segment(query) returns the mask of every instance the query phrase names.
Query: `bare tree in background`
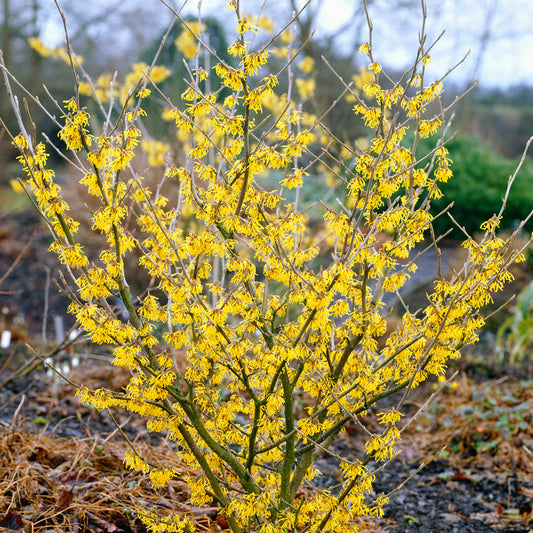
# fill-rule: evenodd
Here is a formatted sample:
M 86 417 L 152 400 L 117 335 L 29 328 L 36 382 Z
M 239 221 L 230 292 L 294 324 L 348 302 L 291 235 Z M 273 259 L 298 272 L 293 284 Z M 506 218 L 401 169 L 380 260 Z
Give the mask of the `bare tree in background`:
M 69 40 L 73 51 L 84 58 L 84 67 L 94 77 L 106 70 L 126 72 L 163 27 L 167 26 L 171 17 L 155 19 L 151 13 L 162 11 L 154 9 L 160 5 L 159 0 L 91 0 L 89 9 L 86 0 L 58 0 L 69 28 Z M 47 97 L 43 84 L 60 100 L 64 95 L 67 99 L 72 93 L 73 82 L 70 67 L 61 60 L 41 57 L 28 43 L 29 38 L 38 38 L 51 48 L 65 45 L 65 37 L 63 23 L 54 0 L 0 0 L 0 45 L 5 64 L 23 85 L 31 89 L 38 98 L 46 102 Z M 0 111 L 3 117 L 11 116 L 6 107 L 9 100 L 2 95 L 0 99 Z M 9 156 L 10 148 L 7 144 L 1 148 L 2 156 Z M 34 117 L 41 121 L 41 114 L 29 103 Z
M 35 88 L 35 92 L 39 96 L 37 80 L 42 78 L 42 70 L 43 58 L 30 48 L 27 41 L 30 37 L 39 37 L 41 32 L 41 5 L 44 0 L 2 0 L 0 17 L 0 42 L 4 63 L 26 84 Z M 9 107 L 8 98 L 0 97 L 0 112 L 4 117 L 9 115 L 8 111 Z M 2 159 L 11 152 L 3 146 L 0 155 Z
M 163 19 L 158 11 L 160 19 L 152 16 L 160 4 L 159 0 L 91 0 L 89 9 L 85 0 L 58 0 L 65 15 L 69 31 L 70 42 L 75 52 L 84 57 L 86 69 L 98 72 L 110 67 L 117 68 L 127 68 L 170 20 L 170 16 Z M 18 74 L 26 72 L 22 79 L 27 79 L 35 67 L 35 62 L 28 61 L 31 51 L 26 40 L 31 37 L 38 37 L 44 39 L 46 44 L 51 47 L 64 45 L 65 39 L 63 24 L 54 0 L 2 0 L 0 16 L 0 44 L 6 65 Z
M 127 69 L 162 30 L 167 27 L 171 19 L 170 15 L 166 16 L 162 16 L 161 4 L 160 0 L 92 0 L 91 5 L 91 12 L 87 14 L 87 4 L 82 0 L 72 0 L 68 2 L 63 1 L 62 5 L 71 33 L 70 37 L 77 51 L 84 56 L 91 69 L 98 71 L 122 69 Z M 168 14 L 163 10 L 163 15 Z

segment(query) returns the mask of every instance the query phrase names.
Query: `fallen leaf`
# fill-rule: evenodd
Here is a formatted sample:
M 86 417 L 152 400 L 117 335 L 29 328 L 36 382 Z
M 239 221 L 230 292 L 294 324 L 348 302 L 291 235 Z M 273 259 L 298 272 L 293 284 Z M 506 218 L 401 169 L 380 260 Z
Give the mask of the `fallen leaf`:
M 13 531 L 21 530 L 24 526 L 24 522 L 21 515 L 18 512 L 9 510 L 2 520 L 0 520 L 0 528 L 4 528 Z
M 533 488 L 530 488 L 522 486 L 520 488 L 519 486 L 518 492 L 522 494 L 527 497 L 533 498 Z
M 463 472 L 460 471 L 456 471 L 452 479 L 458 481 L 471 481 L 471 477 Z
M 456 523 L 460 522 L 464 520 L 464 517 L 461 516 L 456 513 L 441 513 L 440 516 L 442 519 L 448 523 Z
M 218 514 L 216 518 L 216 523 L 224 529 L 230 528 L 229 527 L 229 523 L 226 519 L 226 518 L 219 514 Z
M 62 511 L 68 508 L 72 502 L 73 498 L 73 495 L 71 490 L 67 490 L 63 489 L 60 494 L 59 498 L 55 506 L 55 507 L 58 511 Z

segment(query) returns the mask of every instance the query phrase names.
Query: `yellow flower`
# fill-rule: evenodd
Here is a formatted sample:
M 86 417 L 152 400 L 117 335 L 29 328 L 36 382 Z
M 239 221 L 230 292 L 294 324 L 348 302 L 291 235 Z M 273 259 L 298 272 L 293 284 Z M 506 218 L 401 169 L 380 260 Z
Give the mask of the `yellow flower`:
M 295 80 L 298 91 L 302 100 L 309 100 L 314 94 L 316 86 L 316 82 L 314 78 L 312 78 L 305 80 L 299 78 Z
M 398 422 L 404 415 L 398 411 L 393 408 L 386 412 L 379 413 L 377 417 L 380 423 L 387 424 L 394 424 Z
M 170 468 L 158 468 L 150 471 L 149 476 L 150 482 L 153 488 L 159 489 L 165 487 L 172 478 L 176 476 L 176 474 L 174 470 Z
M 17 193 L 24 193 L 24 188 L 20 181 L 17 179 L 10 179 L 10 181 L 9 182 L 12 189 L 14 191 Z
M 152 167 L 160 167 L 165 166 L 165 156 L 169 153 L 170 147 L 167 143 L 155 140 L 142 139 L 141 143 L 141 147 L 144 152 L 148 155 L 148 164 Z
M 169 77 L 171 73 L 170 69 L 164 65 L 155 65 L 149 73 L 150 79 L 155 83 L 160 83 Z M 145 92 L 144 95 L 151 94 Z M 148 68 L 147 71 L 148 74 Z
M 34 49 L 37 53 L 43 57 L 48 57 L 52 54 L 52 50 L 46 47 L 42 41 L 38 38 L 34 37 L 28 39 L 28 43 L 32 49 Z
M 265 50 L 259 53 L 245 54 L 243 57 L 243 71 L 244 73 L 252 76 L 256 75 L 258 70 L 267 63 L 268 57 L 268 50 Z
M 40 55 L 45 58 L 50 57 L 56 57 L 62 59 L 67 65 L 71 65 L 71 59 L 75 66 L 80 66 L 83 62 L 83 58 L 75 54 L 69 55 L 64 47 L 50 48 L 46 47 L 40 39 L 36 37 L 28 38 L 28 43 L 32 49 L 33 49 Z
M 265 16 L 260 16 L 258 23 L 257 21 L 258 28 L 259 28 L 263 30 L 268 34 L 272 34 L 273 33 L 275 28 L 275 24 L 273 20 L 269 17 Z
M 490 232 L 494 231 L 495 229 L 499 227 L 501 221 L 501 217 L 497 217 L 495 214 L 491 219 L 482 223 L 480 227 L 483 230 Z
M 359 47 L 359 53 L 369 54 L 370 50 L 370 47 L 369 43 L 365 43 Z
M 236 32 L 237 34 L 242 36 L 247 32 L 257 33 L 258 29 L 258 27 L 252 25 L 248 22 L 247 17 L 243 16 L 243 17 L 239 19 L 237 29 L 236 27 Z
M 68 265 L 73 268 L 78 268 L 86 266 L 88 263 L 88 259 L 84 253 L 81 245 L 79 244 L 66 246 L 58 243 L 52 243 L 49 248 L 52 251 L 56 252 L 62 264 Z
M 150 95 L 151 94 L 151 90 L 147 88 L 144 88 L 137 93 L 137 97 L 142 98 L 144 98 Z
M 198 38 L 206 29 L 205 23 L 201 25 L 201 30 L 198 22 L 190 22 L 188 25 L 190 29 L 184 28 L 180 34 L 176 39 L 174 43 L 178 51 L 182 53 L 187 60 L 192 59 L 196 55 L 198 48 Z
M 148 473 L 150 469 L 147 463 L 134 451 L 129 450 L 125 452 L 124 463 L 126 467 L 132 470 L 140 471 L 144 473 Z
M 305 74 L 309 74 L 313 71 L 314 67 L 314 61 L 310 56 L 306 56 L 303 60 L 298 63 L 298 68 Z
M 430 121 L 426 120 L 421 120 L 418 127 L 419 129 L 420 135 L 422 138 L 426 138 L 435 134 L 440 126 L 441 126 L 442 122 L 438 117 Z

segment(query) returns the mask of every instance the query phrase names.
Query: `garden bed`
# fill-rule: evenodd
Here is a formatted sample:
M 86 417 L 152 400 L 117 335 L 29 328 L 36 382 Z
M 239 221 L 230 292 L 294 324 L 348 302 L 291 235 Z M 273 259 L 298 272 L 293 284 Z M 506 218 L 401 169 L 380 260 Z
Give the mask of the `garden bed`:
M 138 420 L 115 412 L 120 431 L 108 413 L 87 409 L 76 402 L 74 387 L 41 374 L 31 379 L 12 382 L 0 392 L 3 409 L 0 422 L 0 509 L 0 526 L 17 531 L 50 532 L 144 532 L 144 526 L 135 516 L 134 510 L 140 507 L 178 510 L 195 520 L 199 531 L 224 531 L 226 522 L 214 505 L 203 510 L 187 505 L 186 485 L 173 479 L 165 490 L 156 492 L 150 486 L 146 476 L 126 470 L 121 461 L 130 443 L 139 448 L 150 461 L 167 463 L 186 471 L 166 441 L 148 435 Z M 388 467 L 376 474 L 375 492 L 389 493 L 410 478 L 400 490 L 391 496 L 383 520 L 362 522 L 361 530 L 395 532 L 529 532 L 533 524 L 533 425 L 533 382 L 514 378 L 475 382 L 463 372 L 456 381 L 457 388 L 448 387 L 405 431 L 398 456 Z M 92 386 L 116 386 L 123 377 L 118 370 L 94 365 L 72 373 L 73 381 L 82 377 Z M 322 484 L 338 484 L 340 472 L 332 459 L 324 458 L 319 466 L 323 471 Z M 352 427 L 337 444 L 344 451 L 362 449 L 361 435 Z M 424 397 L 433 391 L 429 384 L 414 395 L 410 410 L 416 413 Z

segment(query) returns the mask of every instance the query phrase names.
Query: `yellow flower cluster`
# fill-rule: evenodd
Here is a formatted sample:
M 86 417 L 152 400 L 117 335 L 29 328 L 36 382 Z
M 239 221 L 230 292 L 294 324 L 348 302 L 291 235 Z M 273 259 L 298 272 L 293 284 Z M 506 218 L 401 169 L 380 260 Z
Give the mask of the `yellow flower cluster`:
M 65 47 L 61 47 L 49 48 L 37 37 L 28 38 L 28 43 L 32 49 L 34 49 L 40 56 L 47 58 L 49 57 L 58 58 L 70 66 L 72 60 L 73 66 L 81 66 L 83 62 L 83 58 L 76 54 L 69 54 Z
M 91 85 L 87 82 L 80 82 L 79 87 L 79 93 L 86 96 L 93 97 L 93 96 L 102 103 L 108 102 L 110 100 L 112 83 L 116 89 L 119 85 L 117 81 L 114 81 L 112 75 L 107 73 L 101 74 Z
M 206 29 L 205 23 L 201 25 L 197 22 L 192 22 L 188 24 L 188 28 L 184 28 L 180 34 L 176 39 L 174 43 L 176 47 L 183 55 L 185 59 L 190 60 L 197 54 L 198 49 L 198 39 Z
M 161 83 L 171 75 L 171 71 L 166 66 L 160 65 L 155 65 L 151 68 L 146 63 L 138 62 L 133 65 L 131 71 L 126 75 L 122 84 L 117 84 L 121 104 L 124 105 L 133 94 L 136 87 L 140 86 L 142 84 L 148 79 L 155 84 Z M 140 93 L 140 98 L 145 97 L 147 93 Z

